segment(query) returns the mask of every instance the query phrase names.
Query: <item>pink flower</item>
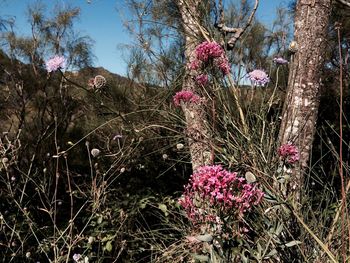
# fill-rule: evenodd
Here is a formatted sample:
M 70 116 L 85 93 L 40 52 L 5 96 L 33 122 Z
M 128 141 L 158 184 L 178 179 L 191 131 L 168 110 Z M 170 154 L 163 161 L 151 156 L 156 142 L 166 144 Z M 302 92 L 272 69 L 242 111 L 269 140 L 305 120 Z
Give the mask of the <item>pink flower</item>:
M 200 101 L 200 97 L 192 92 L 193 91 L 179 91 L 181 92 L 177 92 L 173 98 L 173 99 L 175 106 L 181 106 L 181 102 L 189 103 L 193 103 L 198 104 Z
M 213 65 L 214 67 L 219 69 L 225 75 L 229 74 L 231 68 L 227 58 L 224 50 L 218 43 L 214 42 L 209 42 L 205 41 L 197 46 L 195 50 L 195 59 L 190 62 L 188 66 L 189 70 L 202 70 L 209 65 Z M 213 62 L 212 64 L 208 62 Z
M 298 161 L 299 161 L 300 155 L 299 157 L 299 152 L 297 147 L 291 143 L 287 143 L 280 146 L 278 150 L 278 154 L 284 159 L 285 159 L 287 163 L 292 164 L 293 164 Z
M 57 70 L 61 68 L 61 69 L 65 67 L 65 58 L 63 56 L 59 56 L 57 55 L 47 61 L 46 64 L 46 68 L 48 72 L 52 72 Z
M 277 57 L 273 59 L 273 62 L 280 65 L 287 64 L 288 64 L 288 61 L 281 57 Z
M 206 86 L 206 85 L 208 82 L 208 75 L 204 74 L 201 74 L 197 76 L 196 79 L 196 83 L 201 86 Z
M 267 74 L 262 70 L 260 70 L 256 69 L 249 73 L 248 72 L 249 78 L 253 84 L 259 86 L 263 86 L 269 82 L 270 80 Z
M 203 62 L 208 62 L 209 59 L 212 59 L 217 58 L 223 55 L 224 54 L 224 50 L 223 49 L 218 43 L 214 42 L 209 42 L 205 41 L 197 46 L 195 52 L 196 50 L 196 53 L 197 59 Z

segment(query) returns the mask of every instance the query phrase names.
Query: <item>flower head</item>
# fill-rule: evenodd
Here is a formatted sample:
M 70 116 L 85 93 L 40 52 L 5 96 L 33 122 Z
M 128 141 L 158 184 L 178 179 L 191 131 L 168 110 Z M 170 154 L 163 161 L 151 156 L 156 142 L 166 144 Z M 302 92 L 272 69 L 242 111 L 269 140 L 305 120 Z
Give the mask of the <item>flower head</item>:
M 249 78 L 253 84 L 259 86 L 263 86 L 269 82 L 270 80 L 267 74 L 262 70 L 260 70 L 256 69 L 249 73 L 248 72 Z
M 176 146 L 177 150 L 180 150 L 184 148 L 184 144 L 180 143 L 179 142 Z
M 215 69 L 218 69 L 225 75 L 229 74 L 231 68 L 227 57 L 223 48 L 215 41 L 211 42 L 205 41 L 198 45 L 195 49 L 195 56 L 188 65 L 188 69 L 195 71 L 199 70 L 199 73 L 208 66 L 214 66 Z M 201 74 L 196 77 L 202 79 L 205 74 Z
M 100 75 L 96 75 L 94 78 L 90 78 L 88 81 L 88 86 L 93 89 L 94 88 L 98 89 L 105 86 L 106 84 L 106 80 L 104 76 Z
M 48 72 L 52 72 L 57 70 L 61 68 L 62 70 L 65 66 L 65 62 L 66 64 L 65 58 L 62 56 L 57 55 L 47 61 L 46 64 L 46 68 Z
M 277 57 L 273 59 L 273 62 L 279 65 L 288 64 L 288 61 L 281 57 Z
M 114 141 L 118 140 L 123 138 L 124 137 L 120 134 L 116 134 L 113 138 Z
M 223 49 L 219 44 L 214 41 L 215 42 L 211 42 L 205 41 L 197 46 L 195 51 L 197 59 L 203 62 L 207 62 L 210 59 L 218 58 L 224 54 L 224 50 Z
M 97 75 L 96 77 L 95 75 L 94 81 L 94 85 L 97 89 L 102 87 L 106 85 L 106 81 L 105 77 L 101 75 Z
M 287 143 L 280 146 L 278 150 L 278 154 L 283 158 L 285 159 L 287 163 L 292 164 L 293 164 L 299 160 L 300 156 L 299 157 L 299 152 L 297 147 L 291 143 Z
M 91 155 L 94 157 L 95 157 L 99 156 L 101 151 L 99 149 L 95 148 L 94 147 L 91 151 Z
M 200 97 L 192 92 L 193 91 L 179 91 L 181 92 L 177 92 L 173 98 L 173 99 L 175 106 L 180 106 L 181 104 L 181 102 L 191 103 L 195 103 L 195 104 L 199 103 L 200 99 Z

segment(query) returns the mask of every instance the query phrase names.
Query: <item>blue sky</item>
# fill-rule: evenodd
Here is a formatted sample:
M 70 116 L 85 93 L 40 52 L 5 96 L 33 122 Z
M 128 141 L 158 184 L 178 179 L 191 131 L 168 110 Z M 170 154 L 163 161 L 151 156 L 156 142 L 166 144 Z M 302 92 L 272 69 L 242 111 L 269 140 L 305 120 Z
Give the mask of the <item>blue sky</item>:
M 49 11 L 55 4 L 77 6 L 81 8 L 81 15 L 79 21 L 75 24 L 75 28 L 83 35 L 89 35 L 95 42 L 93 49 L 94 54 L 97 59 L 94 66 L 101 66 L 112 72 L 122 75 L 126 75 L 126 64 L 124 59 L 128 54 L 120 47 L 131 43 L 131 39 L 123 25 L 123 19 L 128 19 L 127 10 L 123 4 L 124 0 L 91 0 L 90 5 L 87 0 L 48 0 L 42 1 L 46 6 Z M 4 0 L 0 2 L 0 16 L 14 16 L 16 20 L 16 28 L 17 32 L 25 34 L 29 31 L 26 14 L 26 9 L 28 5 L 38 2 L 37 0 Z M 286 6 L 290 0 L 260 0 L 260 5 L 257 14 L 259 20 L 266 24 L 270 24 L 274 17 L 276 8 L 281 5 Z

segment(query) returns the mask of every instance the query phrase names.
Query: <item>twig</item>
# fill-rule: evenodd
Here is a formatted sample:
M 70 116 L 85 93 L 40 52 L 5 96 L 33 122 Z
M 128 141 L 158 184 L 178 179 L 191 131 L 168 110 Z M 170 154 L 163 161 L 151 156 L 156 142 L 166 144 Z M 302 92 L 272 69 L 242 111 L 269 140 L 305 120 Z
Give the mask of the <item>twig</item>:
M 247 29 L 251 24 L 259 4 L 259 0 L 255 0 L 255 4 L 251 13 L 244 27 L 236 28 L 231 27 L 227 27 L 225 24 L 224 13 L 223 7 L 222 0 L 219 0 L 219 22 L 216 26 L 219 30 L 220 31 L 225 35 L 228 33 L 235 34 L 228 40 L 227 45 L 228 50 L 232 50 L 234 48 L 235 44 L 237 41 Z

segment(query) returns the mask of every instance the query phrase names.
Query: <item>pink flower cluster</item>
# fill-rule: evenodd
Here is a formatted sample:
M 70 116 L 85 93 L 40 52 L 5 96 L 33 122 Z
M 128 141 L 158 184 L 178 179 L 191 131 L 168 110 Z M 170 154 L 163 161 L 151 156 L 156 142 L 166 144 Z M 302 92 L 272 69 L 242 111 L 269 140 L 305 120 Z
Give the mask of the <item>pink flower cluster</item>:
M 247 183 L 244 178 L 237 176 L 237 173 L 232 173 L 223 169 L 220 165 L 213 165 L 211 166 L 205 166 L 201 167 L 191 176 L 189 184 L 185 186 L 185 192 L 179 201 L 180 205 L 184 208 L 189 219 L 194 223 L 203 223 L 207 221 L 217 221 L 218 216 L 222 222 L 230 214 L 235 214 L 236 218 L 237 219 L 241 218 L 245 212 L 249 211 L 252 206 L 259 204 L 264 194 L 254 185 Z M 216 210 L 214 215 L 212 209 Z
M 195 53 L 196 57 L 189 65 L 189 69 L 194 70 L 204 69 L 208 64 L 209 62 L 213 61 L 213 65 L 219 69 L 220 69 L 223 74 L 225 75 L 229 74 L 230 70 L 230 66 L 224 50 L 218 43 L 205 41 L 197 46 L 195 50 Z
M 300 157 L 299 154 L 298 148 L 294 145 L 290 143 L 288 143 L 280 146 L 278 150 L 278 154 L 284 159 L 285 159 L 287 163 L 292 164 L 293 164 L 298 161 Z
M 56 55 L 57 56 L 55 56 L 47 61 L 46 64 L 46 68 L 48 72 L 52 72 L 58 70 L 60 68 L 64 68 L 66 62 L 64 57 Z
M 211 59 L 217 58 L 221 57 L 225 53 L 223 49 L 218 43 L 214 42 L 209 42 L 205 41 L 197 46 L 195 50 L 197 59 L 203 62 L 208 62 L 210 58 Z
M 200 102 L 200 97 L 192 92 L 193 91 L 180 91 L 175 94 L 173 98 L 173 103 L 174 101 L 175 106 L 181 106 L 181 102 L 187 102 L 194 103 L 196 104 Z

